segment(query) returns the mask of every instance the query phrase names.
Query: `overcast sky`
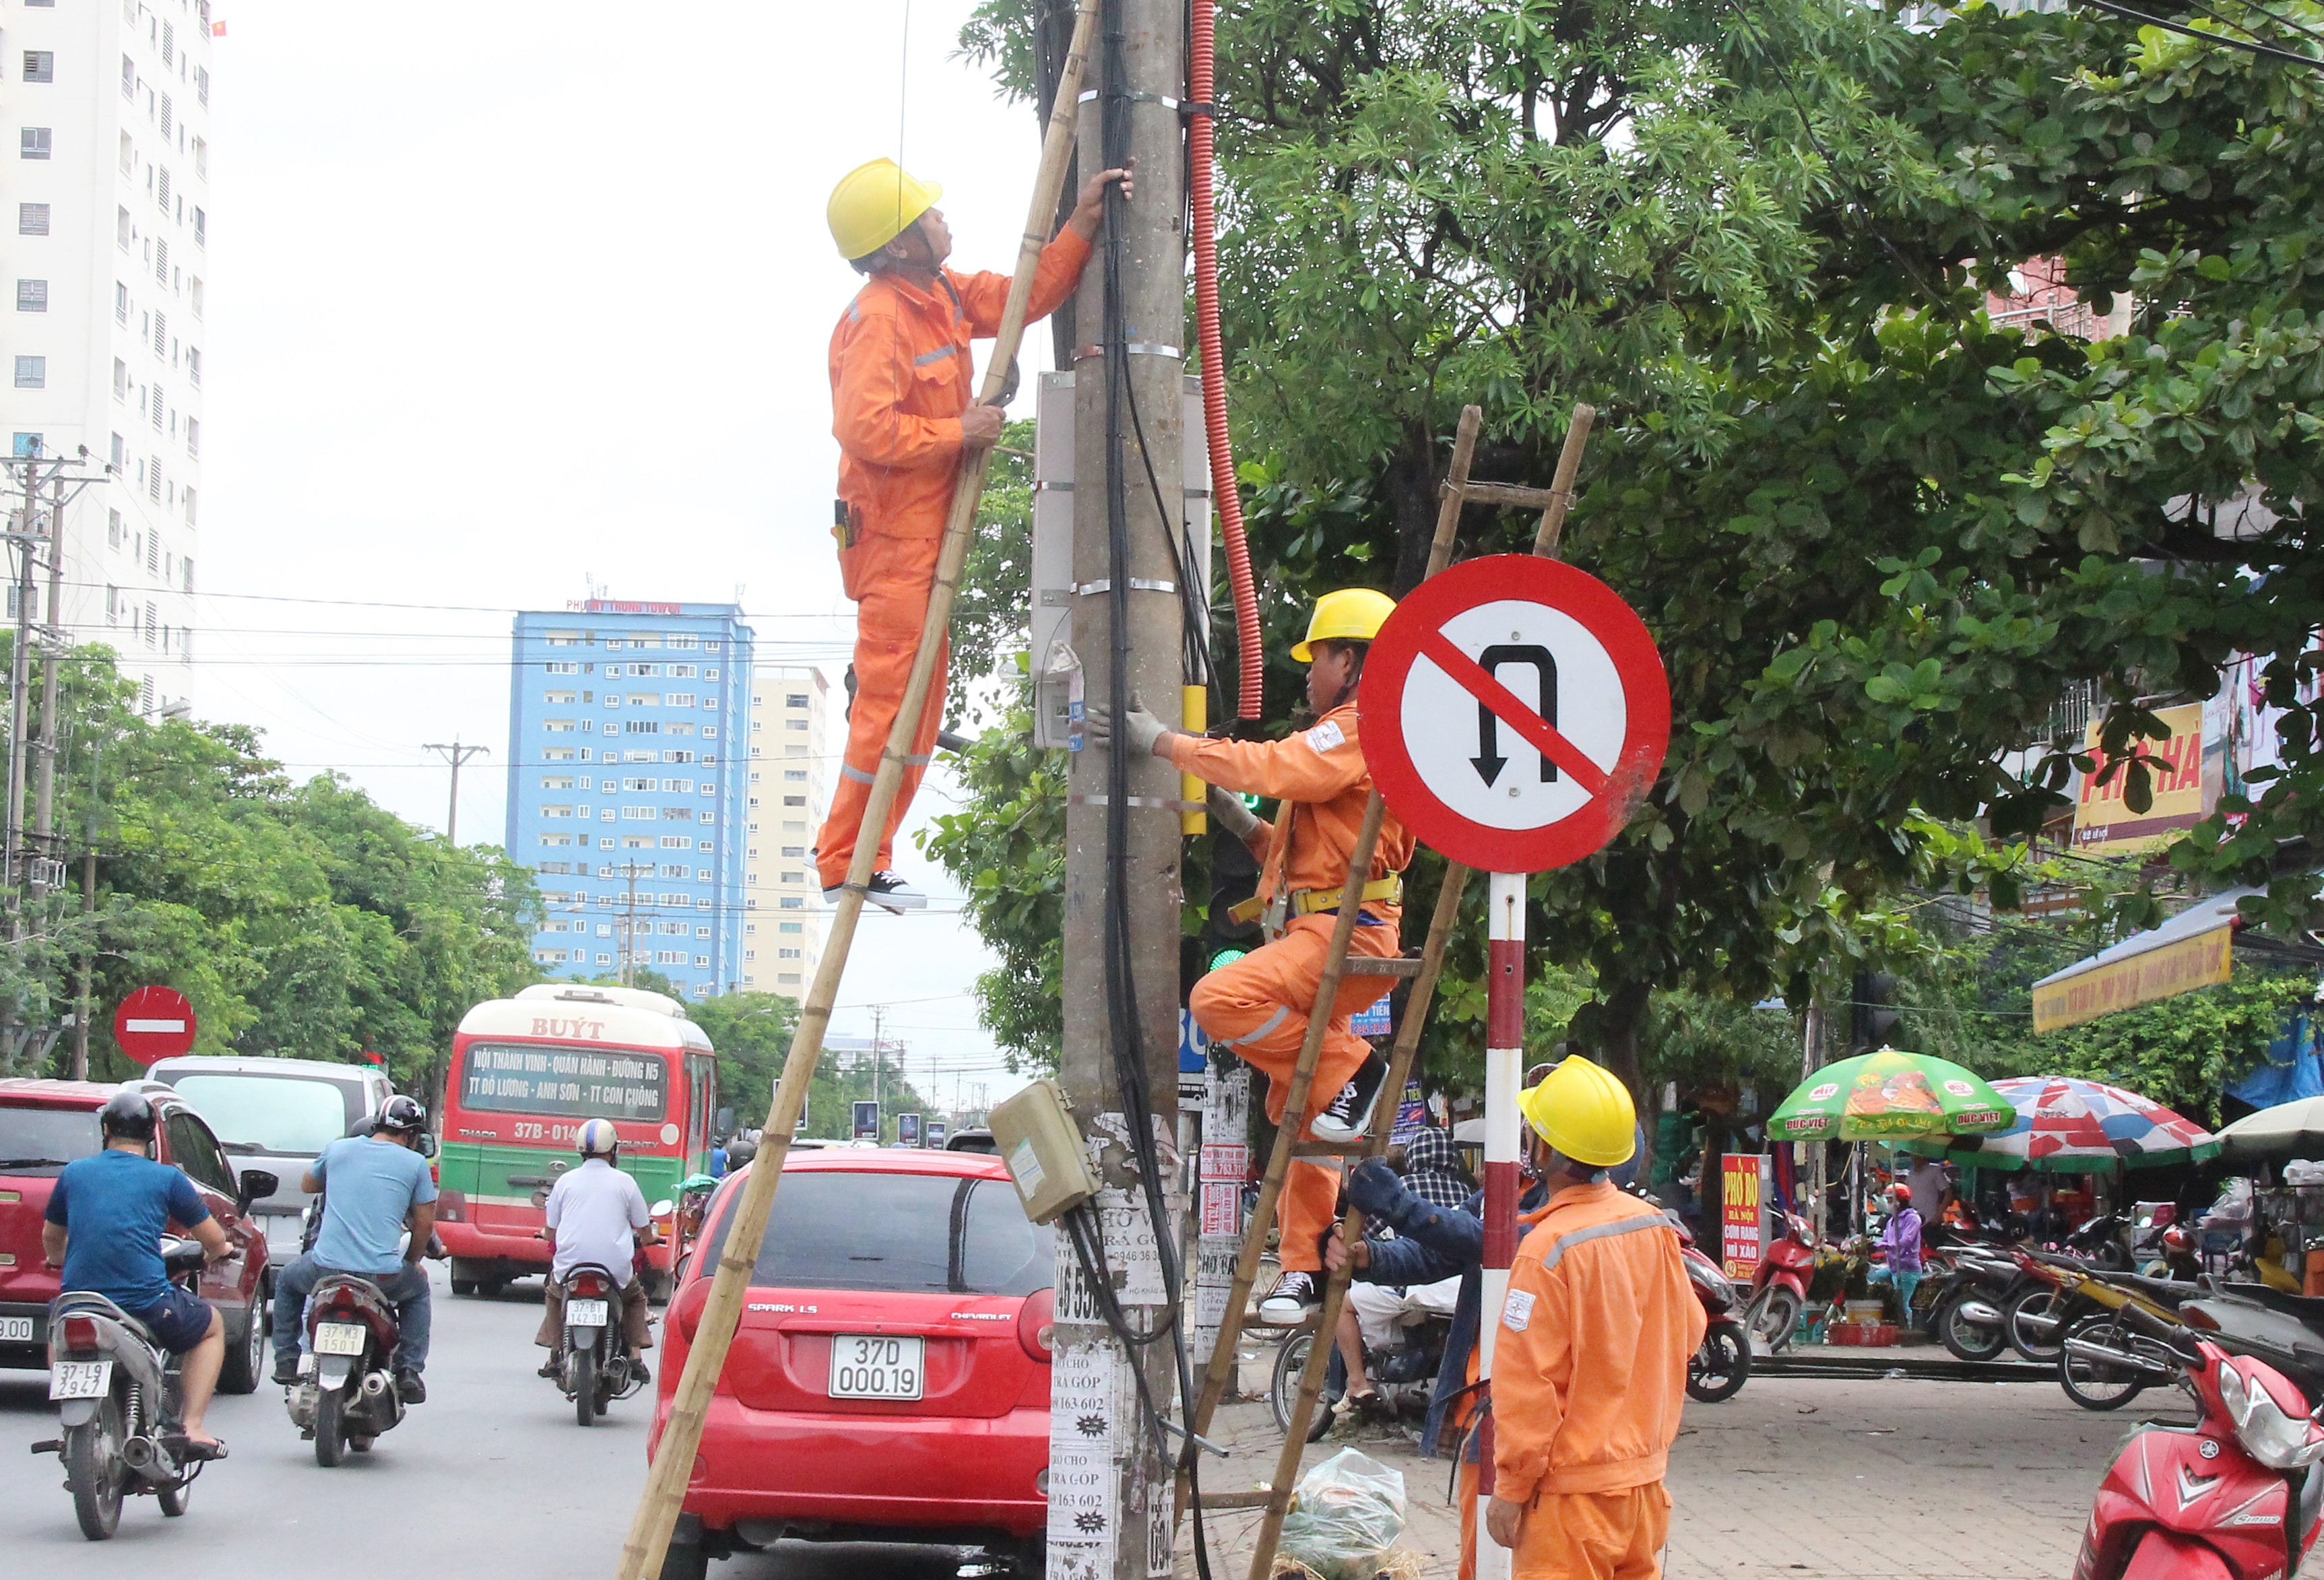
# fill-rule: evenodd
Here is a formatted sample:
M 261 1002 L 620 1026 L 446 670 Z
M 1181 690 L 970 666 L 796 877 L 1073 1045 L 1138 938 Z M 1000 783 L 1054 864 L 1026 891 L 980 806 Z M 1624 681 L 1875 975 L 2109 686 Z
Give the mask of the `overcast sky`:
M 819 662 L 836 688 L 853 628 L 827 535 L 835 466 L 825 354 L 831 327 L 858 283 L 829 243 L 823 205 L 839 174 L 883 155 L 942 185 L 961 267 L 1009 268 L 1038 155 L 1034 118 L 952 51 L 972 0 L 864 0 L 839 8 L 711 0 L 644 9 L 586 0 L 414 0 L 389 10 L 289 0 L 226 0 L 216 49 L 198 707 L 206 716 L 255 723 L 296 774 L 337 769 L 407 819 L 443 826 L 447 772 L 420 744 L 460 739 L 493 749 L 462 776 L 460 837 L 499 842 L 504 816 L 509 614 L 603 591 L 622 598 L 743 602 L 764 658 Z M 833 1030 L 867 1033 L 874 1001 L 948 1101 L 955 1079 L 1011 1089 L 964 991 L 990 958 L 945 903 L 954 886 L 908 848 L 899 865 L 934 896 L 928 916 L 866 914 Z M 921 793 L 914 827 L 951 797 L 940 769 Z M 1047 364 L 1047 335 L 1028 337 L 1028 374 Z

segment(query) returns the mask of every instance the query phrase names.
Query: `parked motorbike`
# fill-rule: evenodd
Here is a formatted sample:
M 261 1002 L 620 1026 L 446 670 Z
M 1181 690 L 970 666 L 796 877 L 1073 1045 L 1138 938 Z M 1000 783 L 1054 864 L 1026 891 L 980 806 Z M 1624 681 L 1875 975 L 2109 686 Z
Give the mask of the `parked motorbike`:
M 65 1291 L 52 1303 L 49 1315 L 50 1398 L 59 1403 L 62 1437 L 32 1444 L 32 1453 L 60 1456 L 81 1532 L 89 1540 L 106 1540 L 115 1535 L 124 1495 L 152 1493 L 165 1516 L 182 1517 L 189 1504 L 191 1487 L 205 1465 L 183 1434 L 178 1361 L 141 1322 L 105 1296 L 91 1291 Z M 203 1248 L 191 1239 L 169 1239 L 161 1247 L 167 1276 L 188 1286 L 205 1263 Z
M 1816 1270 L 1816 1247 L 1805 1219 L 1794 1213 L 1780 1214 L 1782 1232 L 1772 1238 L 1754 1274 L 1751 1295 L 1742 1318 L 1753 1344 L 1768 1354 L 1779 1353 L 1791 1344 Z
M 2324 1432 L 2284 1376 L 2256 1358 L 2232 1355 L 2200 1335 L 2130 1306 L 2123 1322 L 2153 1355 L 2167 1355 L 2199 1406 L 2200 1420 L 2193 1428 L 2148 1427 L 2129 1438 L 2100 1484 L 2074 1569 L 2074 1580 L 2273 1580 L 2298 1570 L 2315 1543 L 2324 1506 Z
M 396 1311 L 378 1284 L 357 1274 L 333 1272 L 324 1274 L 311 1292 L 306 1316 L 307 1343 L 299 1363 L 300 1381 L 287 1391 L 286 1401 L 291 1419 L 314 1444 L 317 1465 L 327 1468 L 342 1465 L 348 1451 L 367 1452 L 378 1437 L 402 1420 L 406 1408 L 391 1366 L 401 1335 Z
M 1736 1314 L 1739 1292 L 1720 1266 L 1694 1245 L 1682 1228 L 1682 1254 L 1690 1281 L 1709 1322 L 1704 1340 L 1689 1363 L 1685 1387 L 1689 1396 L 1702 1402 L 1719 1402 L 1731 1398 L 1742 1389 L 1749 1375 L 1752 1355 L 1751 1332 Z
M 1961 1360 L 1978 1362 L 1996 1360 L 2009 1345 L 2003 1317 L 2004 1306 L 2020 1286 L 2030 1281 L 2004 1246 L 1978 1243 L 1958 1243 L 1951 1252 L 1949 1269 L 1942 1275 L 1930 1318 L 1930 1328 L 1950 1353 Z
M 1397 1327 L 1395 1343 L 1384 1349 L 1365 1344 L 1365 1370 L 1380 1397 L 1381 1409 L 1389 1413 L 1425 1412 L 1431 1400 L 1452 1324 L 1449 1301 L 1443 1309 L 1414 1310 Z M 1270 1401 L 1278 1429 L 1287 1432 L 1314 1336 L 1303 1331 L 1291 1336 L 1279 1347 L 1270 1382 Z M 1331 1428 L 1336 1408 L 1347 1391 L 1345 1367 L 1336 1352 L 1330 1361 L 1323 1392 L 1309 1419 L 1306 1441 L 1319 1441 Z
M 2101 1215 L 2067 1235 L 2062 1245 L 2065 1253 L 2086 1260 L 2100 1271 L 2110 1272 L 2130 1272 L 2135 1263 L 2126 1239 L 2131 1222 L 2118 1212 Z
M 2181 1307 L 2204 1291 L 2200 1286 L 2116 1272 L 2103 1274 L 2068 1262 L 2043 1259 L 2020 1251 L 2019 1264 L 2034 1277 L 2052 1282 L 2058 1296 L 2055 1318 L 2060 1352 L 2057 1364 L 2061 1388 L 2075 1403 L 2091 1410 L 2111 1410 L 2127 1403 L 2149 1384 L 2176 1376 L 2175 1362 L 2144 1336 L 2151 1328 L 2175 1329 Z

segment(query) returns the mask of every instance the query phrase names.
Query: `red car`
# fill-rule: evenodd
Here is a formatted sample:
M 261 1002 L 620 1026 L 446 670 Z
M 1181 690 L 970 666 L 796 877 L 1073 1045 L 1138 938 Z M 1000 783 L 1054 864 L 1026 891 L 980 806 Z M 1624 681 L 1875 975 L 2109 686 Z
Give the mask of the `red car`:
M 849 1149 L 790 1154 L 732 1351 L 713 1400 L 664 1576 L 702 1576 L 708 1558 L 791 1539 L 980 1546 L 1038 1574 L 1046 1520 L 1054 1233 L 1028 1222 L 1000 1159 L 969 1153 Z M 653 1440 L 659 1439 L 747 1171 L 726 1180 L 710 1206 L 704 1239 L 680 1273 L 659 1358 Z
M 42 1254 L 42 1222 L 55 1180 L 66 1164 L 101 1150 L 97 1110 L 122 1088 L 108 1084 L 23 1079 L 0 1079 L 0 1366 L 46 1367 L 47 1307 L 60 1291 L 59 1278 Z M 227 1236 L 232 1254 L 205 1269 L 198 1292 L 224 1316 L 228 1348 L 218 1386 L 225 1392 L 254 1392 L 271 1366 L 267 1337 L 271 1290 L 265 1230 L 240 1196 L 235 1169 L 197 1109 L 163 1083 L 146 1081 L 139 1088 L 156 1108 L 155 1156 L 187 1175 Z

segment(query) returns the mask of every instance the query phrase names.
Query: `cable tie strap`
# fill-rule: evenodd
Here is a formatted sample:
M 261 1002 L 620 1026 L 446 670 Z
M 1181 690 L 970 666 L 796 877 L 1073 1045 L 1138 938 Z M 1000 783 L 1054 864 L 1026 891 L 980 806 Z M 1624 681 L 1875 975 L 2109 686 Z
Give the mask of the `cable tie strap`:
M 1135 90 L 1126 93 L 1106 96 L 1098 89 L 1083 89 L 1076 103 L 1087 104 L 1104 96 L 1115 96 L 1132 103 L 1157 104 L 1175 112 L 1183 112 L 1185 106 L 1176 98 L 1141 90 Z M 1211 106 L 1207 105 L 1202 106 L 1204 113 L 1209 113 Z
M 1124 354 L 1134 355 L 1154 355 L 1174 360 L 1184 360 L 1184 350 L 1179 346 L 1158 343 L 1129 342 L 1124 344 Z M 1105 348 L 1102 344 L 1093 344 L 1075 348 L 1074 361 L 1105 355 Z
M 1207 810 L 1204 803 L 1157 797 L 1132 795 L 1124 798 L 1124 804 L 1129 807 L 1165 810 L 1175 812 L 1200 812 Z M 1069 794 L 1066 798 L 1068 804 L 1102 807 L 1110 804 L 1109 797 L 1102 794 Z
M 1177 107 L 1182 117 L 1189 120 L 1198 117 L 1215 118 L 1217 110 L 1215 103 L 1207 101 L 1182 101 Z
M 1175 594 L 1177 591 L 1176 583 L 1168 580 L 1133 577 L 1128 579 L 1128 586 L 1132 590 Z M 1078 595 L 1088 596 L 1111 592 L 1112 583 L 1110 578 L 1074 584 L 1074 590 Z

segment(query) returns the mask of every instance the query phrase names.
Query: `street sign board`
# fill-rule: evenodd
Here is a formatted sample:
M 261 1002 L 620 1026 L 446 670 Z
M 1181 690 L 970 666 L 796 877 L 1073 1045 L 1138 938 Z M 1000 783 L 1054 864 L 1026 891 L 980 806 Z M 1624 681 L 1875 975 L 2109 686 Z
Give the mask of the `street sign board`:
M 908 1112 L 898 1115 L 898 1143 L 899 1147 L 916 1148 L 921 1144 L 921 1114 L 915 1112 Z
M 165 986 L 152 985 L 139 988 L 125 997 L 116 1010 L 113 1024 L 115 1040 L 124 1054 L 142 1066 L 188 1052 L 194 1044 L 198 1024 L 191 1004 L 181 993 Z
M 944 1149 L 948 1133 L 948 1121 L 942 1117 L 929 1117 L 926 1124 L 926 1144 L 928 1148 L 938 1150 Z
M 1604 583 L 1568 565 L 1527 555 L 1499 555 L 1462 563 L 1425 582 L 1402 601 L 1371 645 L 1360 689 L 1365 760 L 1388 806 L 1416 838 L 1453 859 L 1485 872 L 1528 873 L 1575 863 L 1610 841 L 1652 787 L 1667 748 L 1670 712 L 1666 677 L 1651 637 L 1635 612 Z
M 855 1100 L 853 1105 L 853 1139 L 877 1141 L 881 1128 L 880 1104 L 874 1100 Z

